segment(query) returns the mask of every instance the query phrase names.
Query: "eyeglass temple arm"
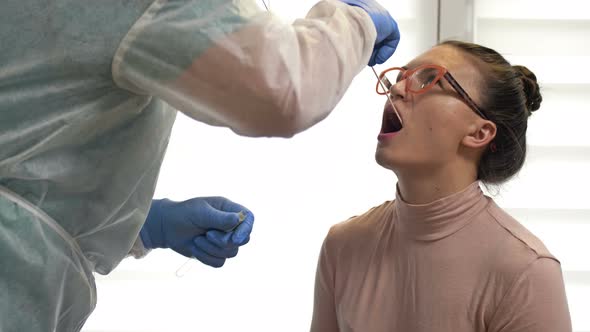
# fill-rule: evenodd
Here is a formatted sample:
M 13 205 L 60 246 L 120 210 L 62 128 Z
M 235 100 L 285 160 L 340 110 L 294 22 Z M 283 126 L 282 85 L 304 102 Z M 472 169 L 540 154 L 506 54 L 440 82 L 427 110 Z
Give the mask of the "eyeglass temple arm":
M 449 72 L 446 72 L 444 76 L 451 85 L 461 96 L 472 109 L 483 118 L 487 120 L 489 120 L 489 119 L 480 109 L 477 105 L 469 96 L 466 92 L 459 84 Z

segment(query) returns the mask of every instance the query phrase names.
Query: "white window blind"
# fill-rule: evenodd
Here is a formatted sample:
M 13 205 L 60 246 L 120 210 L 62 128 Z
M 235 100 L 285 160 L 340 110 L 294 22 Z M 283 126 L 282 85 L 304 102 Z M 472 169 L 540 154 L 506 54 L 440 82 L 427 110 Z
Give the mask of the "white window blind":
M 109 277 L 97 276 L 98 303 L 83 332 L 139 332 L 200 331 L 212 332 L 255 331 L 299 332 L 309 330 L 313 300 L 313 286 L 317 259 L 322 241 L 330 226 L 393 198 L 395 180 L 392 173 L 375 164 L 374 156 L 385 98 L 374 93 L 375 78 L 369 67 L 357 77 L 336 109 L 324 122 L 290 139 L 251 139 L 237 136 L 227 129 L 208 127 L 179 114 L 159 180 L 155 196 L 180 200 L 198 196 L 222 195 L 248 207 L 256 214 L 255 229 L 249 244 L 241 249 L 237 257 L 228 261 L 222 269 L 215 269 L 196 263 L 190 272 L 182 278 L 176 278 L 175 271 L 186 260 L 172 252 L 156 250 L 143 260 L 126 259 Z M 437 19 L 437 0 L 397 0 L 382 2 L 398 20 L 402 35 L 399 50 L 386 64 L 376 67 L 377 71 L 406 64 L 409 60 L 436 43 Z M 270 9 L 288 22 L 305 15 L 316 1 L 306 0 L 271 0 Z
M 541 239 L 562 264 L 574 331 L 590 331 L 590 261 L 588 257 L 590 250 L 590 207 L 588 190 L 590 186 L 590 135 L 587 127 L 590 122 L 590 44 L 587 40 L 590 35 L 590 2 L 583 0 L 540 1 L 536 0 L 475 0 L 473 4 L 473 37 L 474 41 L 499 51 L 513 64 L 525 65 L 537 75 L 543 97 L 542 107 L 529 118 L 528 139 L 528 159 L 521 173 L 503 189 L 497 201 Z

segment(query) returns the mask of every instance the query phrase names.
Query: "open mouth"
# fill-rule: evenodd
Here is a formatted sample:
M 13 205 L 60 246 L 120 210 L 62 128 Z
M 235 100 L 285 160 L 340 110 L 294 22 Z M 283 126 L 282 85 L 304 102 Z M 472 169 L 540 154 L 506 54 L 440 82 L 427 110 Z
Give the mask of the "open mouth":
M 403 127 L 401 122 L 396 114 L 392 109 L 388 107 L 384 111 L 382 123 L 381 133 L 385 134 L 396 133 L 400 131 Z

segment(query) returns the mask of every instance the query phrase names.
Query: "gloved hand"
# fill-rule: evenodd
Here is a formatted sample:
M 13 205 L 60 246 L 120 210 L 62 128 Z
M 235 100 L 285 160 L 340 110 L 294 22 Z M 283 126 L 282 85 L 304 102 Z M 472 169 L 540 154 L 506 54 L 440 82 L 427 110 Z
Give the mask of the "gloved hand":
M 175 202 L 167 199 L 159 200 L 153 200 L 148 216 L 140 232 L 140 236 L 144 245 L 147 249 L 162 248 L 170 248 L 187 257 L 194 257 L 205 264 L 215 267 L 221 267 L 227 258 L 236 257 L 239 247 L 248 243 L 253 226 L 254 218 L 252 212 L 242 206 L 222 197 L 206 197 L 202 198 L 195 198 L 181 202 Z
M 392 56 L 396 49 L 400 39 L 400 33 L 396 22 L 391 16 L 388 11 L 384 9 L 381 5 L 374 0 L 340 0 L 348 5 L 360 7 L 365 10 L 369 15 L 373 21 L 377 32 L 377 37 L 374 49 L 368 65 L 373 66 L 376 64 L 382 64 Z

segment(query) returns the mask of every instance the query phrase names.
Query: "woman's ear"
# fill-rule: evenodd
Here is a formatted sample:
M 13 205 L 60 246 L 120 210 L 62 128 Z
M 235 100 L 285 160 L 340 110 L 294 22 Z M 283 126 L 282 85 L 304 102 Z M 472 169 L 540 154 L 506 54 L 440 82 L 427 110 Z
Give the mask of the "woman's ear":
M 486 147 L 496 136 L 496 125 L 491 121 L 482 119 L 478 119 L 478 121 L 472 125 L 469 132 L 462 140 L 462 144 L 467 147 L 477 149 Z

